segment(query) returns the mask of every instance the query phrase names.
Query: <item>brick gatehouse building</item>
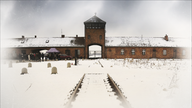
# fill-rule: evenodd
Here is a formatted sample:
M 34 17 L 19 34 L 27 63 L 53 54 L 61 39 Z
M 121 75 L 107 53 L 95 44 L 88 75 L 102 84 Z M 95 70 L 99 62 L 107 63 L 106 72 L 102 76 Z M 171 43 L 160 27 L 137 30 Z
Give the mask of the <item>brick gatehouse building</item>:
M 66 54 L 67 54 L 73 57 L 75 56 L 75 50 L 78 50 L 78 56 L 84 58 L 90 58 L 90 46 L 95 45 L 96 45 L 100 46 L 101 50 L 100 54 L 100 58 L 134 58 L 145 59 L 154 58 L 165 59 L 182 58 L 182 59 L 191 57 L 190 56 L 190 44 L 189 39 L 168 37 L 168 35 L 167 35 L 160 37 L 106 37 L 105 32 L 105 28 L 106 22 L 102 20 L 96 16 L 94 16 L 84 22 L 85 31 L 85 35 L 84 37 L 80 37 L 77 35 L 73 37 L 66 37 L 65 35 L 61 35 L 61 37 L 47 37 L 39 38 L 36 36 L 32 37 L 28 37 L 22 36 L 21 38 L 17 38 L 7 39 L 3 40 L 3 47 L 2 47 L 5 54 L 10 54 L 9 57 L 14 57 L 20 54 L 21 53 L 25 54 L 36 53 L 40 51 L 41 50 L 48 50 L 51 48 L 55 48 L 61 52 L 59 53 Z

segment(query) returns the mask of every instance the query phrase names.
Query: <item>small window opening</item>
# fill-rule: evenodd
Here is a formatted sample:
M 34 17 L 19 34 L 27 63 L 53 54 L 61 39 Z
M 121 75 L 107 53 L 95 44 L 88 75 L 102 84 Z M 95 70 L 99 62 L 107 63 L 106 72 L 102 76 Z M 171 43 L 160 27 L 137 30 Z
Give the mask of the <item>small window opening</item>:
M 146 51 L 144 48 L 142 51 L 142 55 L 145 55 Z
M 70 55 L 70 50 L 65 50 L 65 54 Z
M 80 55 L 80 50 L 78 50 L 78 55 Z
M 124 49 L 121 49 L 121 55 L 124 55 Z
M 132 52 L 132 55 L 135 55 L 135 50 L 133 48 L 131 52 Z
M 167 53 L 167 51 L 165 50 L 163 50 L 163 55 L 166 55 Z
M 102 39 L 102 35 L 100 35 L 100 39 Z

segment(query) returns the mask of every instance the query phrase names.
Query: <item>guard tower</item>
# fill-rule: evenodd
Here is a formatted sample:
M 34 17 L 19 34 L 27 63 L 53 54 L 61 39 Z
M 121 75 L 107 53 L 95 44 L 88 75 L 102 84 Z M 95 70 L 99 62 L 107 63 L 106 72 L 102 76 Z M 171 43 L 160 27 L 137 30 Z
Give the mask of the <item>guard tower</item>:
M 101 58 L 104 58 L 105 56 L 105 26 L 106 22 L 102 20 L 95 15 L 96 16 L 91 17 L 91 18 L 84 22 L 85 28 L 85 58 L 89 58 L 89 46 L 93 45 L 97 45 L 101 46 Z

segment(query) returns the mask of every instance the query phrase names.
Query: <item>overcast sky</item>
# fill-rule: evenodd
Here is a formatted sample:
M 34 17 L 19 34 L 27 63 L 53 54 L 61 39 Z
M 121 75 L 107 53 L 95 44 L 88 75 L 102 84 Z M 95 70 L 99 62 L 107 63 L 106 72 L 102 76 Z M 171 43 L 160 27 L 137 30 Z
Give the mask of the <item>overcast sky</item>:
M 133 36 L 154 37 L 164 37 L 166 33 L 171 37 L 191 37 L 191 0 L 168 0 L 170 1 L 160 0 L 157 1 L 153 0 L 135 0 L 129 1 L 121 0 L 123 1 L 109 0 L 93 0 L 95 1 L 81 0 L 72 1 L 66 0 L 67 1 L 61 0 L 12 0 L 14 1 L 8 0 L 10 1 L 1 1 L 1 37 L 12 38 L 19 38 L 23 35 L 26 37 L 34 37 L 35 34 L 38 37 L 60 37 L 61 32 L 67 36 L 76 36 L 74 35 L 84 36 L 84 22 L 96 14 L 100 18 L 106 22 L 106 36 L 109 37 Z

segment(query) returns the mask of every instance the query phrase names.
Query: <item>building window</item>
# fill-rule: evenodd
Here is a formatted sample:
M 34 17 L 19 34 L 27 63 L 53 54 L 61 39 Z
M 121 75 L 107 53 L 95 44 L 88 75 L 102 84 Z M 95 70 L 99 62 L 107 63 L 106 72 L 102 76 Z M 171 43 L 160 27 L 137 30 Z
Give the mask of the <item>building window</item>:
M 135 56 L 135 50 L 133 48 L 131 52 L 133 56 L 134 54 Z
M 65 54 L 70 55 L 70 50 L 65 50 Z
M 97 29 L 97 24 L 95 24 L 95 28 Z
M 121 49 L 121 55 L 124 55 L 124 49 Z
M 163 50 L 163 55 L 166 55 L 167 54 L 166 50 Z
M 23 54 L 26 54 L 26 50 L 21 50 L 22 55 Z
M 100 35 L 100 39 L 102 39 L 102 35 Z
M 90 35 L 88 35 L 88 39 L 90 39 Z
M 145 55 L 146 51 L 144 48 L 142 51 L 142 55 Z
M 78 55 L 80 55 L 80 50 L 78 50 Z
M 183 57 L 185 54 L 185 50 L 183 50 L 182 53 Z

